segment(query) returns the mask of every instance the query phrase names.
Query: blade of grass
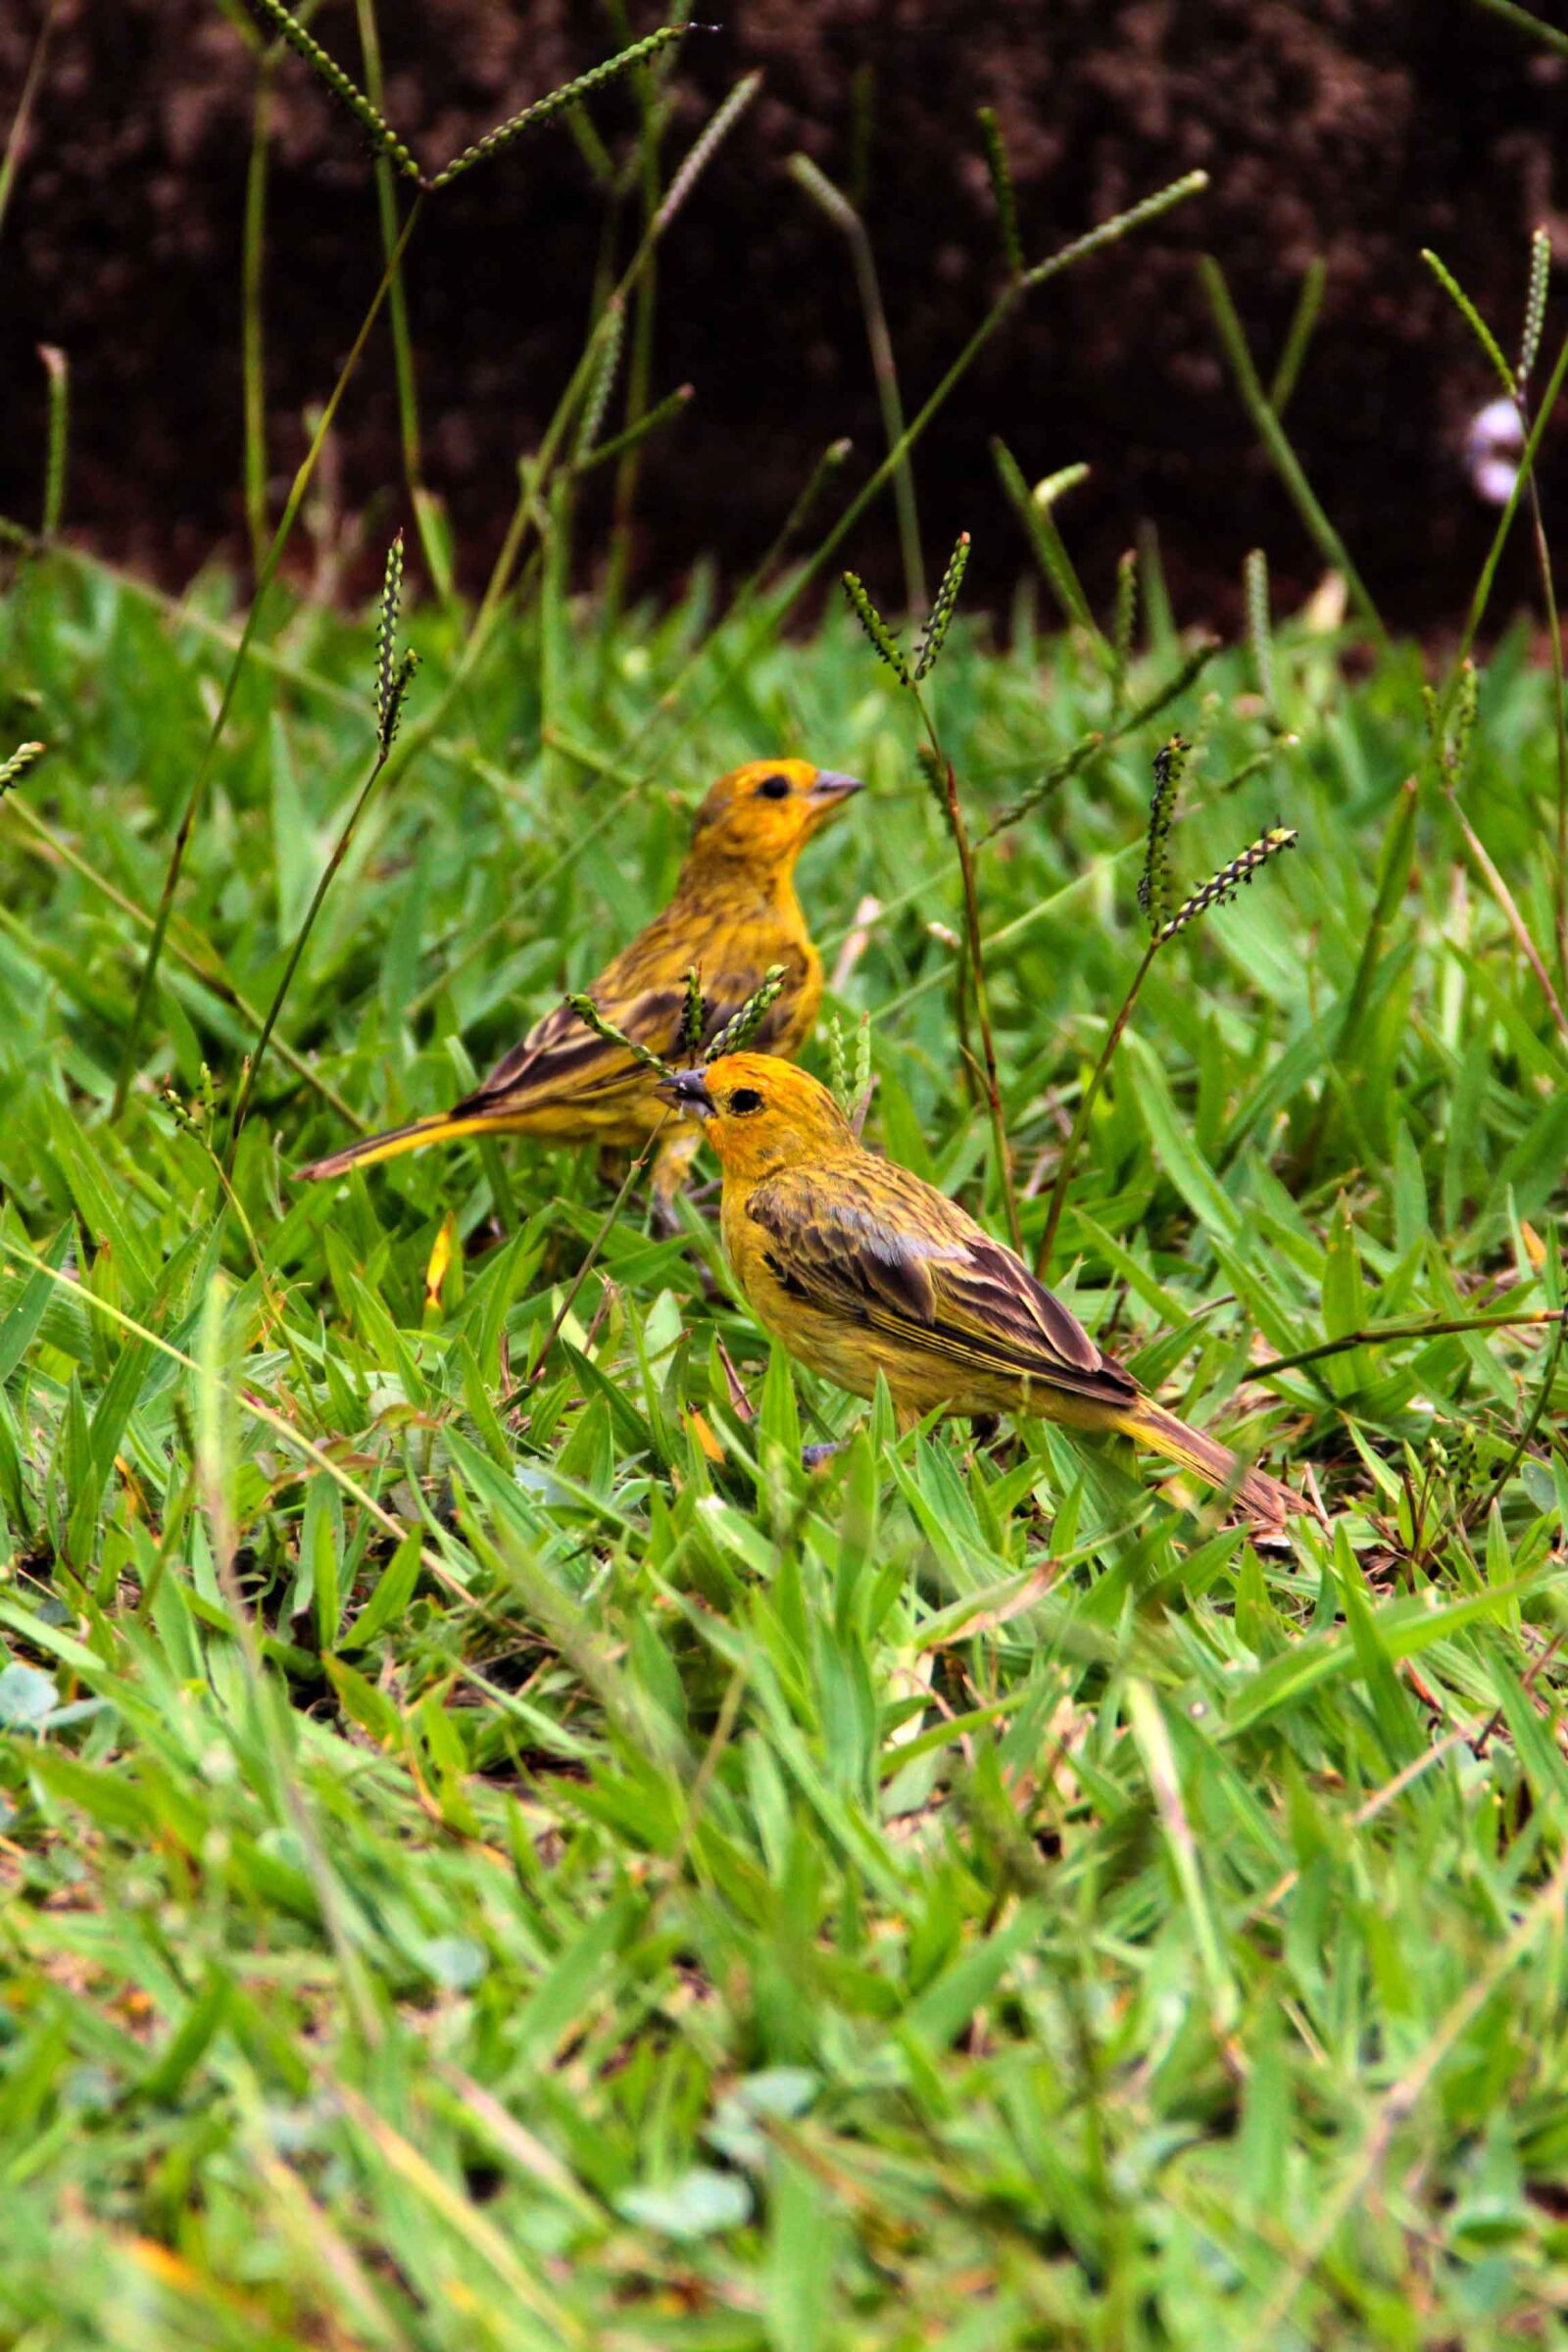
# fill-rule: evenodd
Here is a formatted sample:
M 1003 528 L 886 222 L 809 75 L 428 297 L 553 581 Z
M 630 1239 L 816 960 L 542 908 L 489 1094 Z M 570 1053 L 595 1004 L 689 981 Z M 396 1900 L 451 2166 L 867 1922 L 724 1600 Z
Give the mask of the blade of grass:
M 37 348 L 48 377 L 48 430 L 42 512 L 42 533 L 46 539 L 54 537 L 60 530 L 65 502 L 68 465 L 70 409 L 70 371 L 66 353 L 54 345 L 42 344 Z
M 220 1278 L 208 1290 L 200 1328 L 196 1385 L 196 1468 L 205 1507 L 216 1574 L 235 1633 L 254 1710 L 284 1813 L 296 1837 L 335 1962 L 347 2008 L 362 2041 L 372 2049 L 380 2044 L 384 2033 L 368 1973 L 350 1932 L 342 1890 L 327 1856 L 292 1755 L 292 1718 L 266 1669 L 258 1630 L 236 1571 L 237 1525 L 231 1493 L 238 1466 L 231 1423 L 234 1390 L 222 1375 L 226 1288 Z
M 529 1386 L 537 1382 L 564 1327 L 641 1172 L 647 1165 L 671 1114 L 666 1113 L 649 1136 L 630 1165 L 567 1290 L 562 1304 L 547 1330 L 524 1382 L 502 1400 L 500 1410 L 507 1410 Z
M 1501 912 L 1520 952 L 1538 981 L 1561 1037 L 1568 1045 L 1568 1017 L 1507 883 L 1469 822 L 1451 787 L 1446 793 L 1472 858 Z
M 398 1520 L 327 1451 L 307 1437 L 287 1417 L 235 1384 L 225 1384 L 228 1394 L 243 1411 L 322 1471 L 398 1544 L 412 1532 Z M 201 1375 L 198 1360 L 78 1281 L 76 1277 L 52 1266 L 37 1253 L 13 1237 L 0 1242 L 0 1254 L 16 1257 L 71 1295 L 87 1312 L 100 1316 L 194 1375 Z M 420 1559 L 427 1572 L 463 1605 L 498 1625 L 502 1623 L 467 1589 L 436 1551 L 421 1543 Z
M 1295 388 L 1319 315 L 1328 271 L 1322 256 L 1314 256 L 1307 265 L 1275 373 L 1267 392 L 1268 404 L 1277 418 L 1282 418 Z
M 1280 2341 L 1300 2293 L 1327 2255 L 1340 2230 L 1368 2196 L 1391 2154 L 1396 2137 L 1464 2034 L 1544 1934 L 1562 1935 L 1568 1891 L 1568 1855 L 1565 1851 L 1507 1937 L 1478 1969 L 1411 2062 L 1373 2106 L 1357 2152 L 1293 2250 L 1280 2280 L 1249 2324 L 1248 2339 L 1262 2346 Z
M 243 1125 L 269 1044 L 330 884 L 343 862 L 366 809 L 385 770 L 400 721 L 403 704 L 417 660 L 413 652 L 398 653 L 397 639 L 404 572 L 403 536 L 397 533 L 387 559 L 376 637 L 376 753 L 368 773 L 320 872 L 264 1019 L 253 1054 L 247 1058 L 231 1121 L 224 1169 L 231 1176 Z
M 29 830 L 51 858 L 58 858 L 144 930 L 152 931 L 154 917 L 88 861 L 79 852 L 42 819 L 23 800 L 14 802 L 11 813 Z M 254 1029 L 263 1018 L 260 1009 L 223 975 L 212 951 L 208 961 L 171 935 L 166 952 L 206 990 Z M 356 1130 L 363 1133 L 368 1123 L 306 1059 L 282 1039 L 276 1050 L 296 1075 Z
M 1560 55 L 1568 56 L 1568 32 L 1544 22 L 1512 0 L 1472 0 L 1474 5 L 1498 18 L 1533 40 Z

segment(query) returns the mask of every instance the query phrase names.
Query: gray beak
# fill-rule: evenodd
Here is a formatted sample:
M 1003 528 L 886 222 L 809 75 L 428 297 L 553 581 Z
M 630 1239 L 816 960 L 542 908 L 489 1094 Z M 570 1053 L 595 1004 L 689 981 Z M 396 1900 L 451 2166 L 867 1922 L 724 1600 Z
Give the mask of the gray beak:
M 827 803 L 840 802 L 866 789 L 862 780 L 842 772 L 820 769 L 807 796 L 813 801 Z
M 681 1113 L 706 1120 L 715 1115 L 716 1107 L 709 1092 L 704 1071 L 697 1067 L 658 1080 L 653 1091 Z

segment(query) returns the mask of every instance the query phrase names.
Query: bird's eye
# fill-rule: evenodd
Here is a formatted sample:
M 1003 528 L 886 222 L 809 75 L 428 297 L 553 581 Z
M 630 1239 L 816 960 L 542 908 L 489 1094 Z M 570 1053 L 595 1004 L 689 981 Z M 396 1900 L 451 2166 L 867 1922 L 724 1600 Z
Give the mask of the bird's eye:
M 781 773 L 775 772 L 763 778 L 756 788 L 758 797 L 763 797 L 776 801 L 788 797 L 791 789 L 788 777 Z
M 759 1111 L 764 1106 L 763 1095 L 756 1089 L 743 1087 L 733 1091 L 729 1099 L 729 1108 L 732 1115 L 745 1115 Z

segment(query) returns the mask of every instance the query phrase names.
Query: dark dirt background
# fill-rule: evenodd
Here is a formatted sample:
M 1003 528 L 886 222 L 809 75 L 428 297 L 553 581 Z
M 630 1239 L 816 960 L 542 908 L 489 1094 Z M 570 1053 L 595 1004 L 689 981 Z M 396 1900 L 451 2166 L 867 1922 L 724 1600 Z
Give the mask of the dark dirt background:
M 1196 165 L 1213 174 L 1210 193 L 1030 299 L 922 448 L 917 470 L 929 563 L 967 525 L 978 540 L 971 581 L 1001 599 L 1025 560 L 986 448 L 1002 432 L 1031 476 L 1083 458 L 1095 470 L 1064 515 L 1092 593 L 1102 598 L 1142 516 L 1156 522 L 1181 618 L 1232 618 L 1243 554 L 1263 543 L 1282 596 L 1309 589 L 1319 565 L 1258 450 L 1224 370 L 1193 270 L 1201 247 L 1219 255 L 1266 373 L 1312 255 L 1328 262 L 1328 300 L 1290 421 L 1309 473 L 1393 622 L 1438 628 L 1460 613 L 1494 519 L 1466 483 L 1460 445 L 1490 381 L 1418 254 L 1436 246 L 1513 348 L 1532 225 L 1543 220 L 1568 263 L 1568 221 L 1552 149 L 1562 136 L 1568 68 L 1465 0 L 728 0 L 723 31 L 685 44 L 670 162 L 741 70 L 761 67 L 766 86 L 669 238 L 661 264 L 655 391 L 691 379 L 698 401 L 646 462 L 636 584 L 658 592 L 705 550 L 743 570 L 769 540 L 823 445 L 848 431 L 862 473 L 880 452 L 877 413 L 846 248 L 783 171 L 797 147 L 863 193 L 909 407 L 922 398 L 981 315 L 998 279 L 997 236 L 972 116 L 994 104 L 1008 136 L 1031 259 Z M 61 0 L 25 160 L 0 238 L 0 510 L 30 520 L 40 500 L 43 339 L 71 355 L 74 421 L 68 524 L 84 539 L 177 583 L 217 550 L 242 555 L 239 261 L 255 61 L 218 0 Z M 468 574 L 491 553 L 515 474 L 577 352 L 605 204 L 569 132 L 551 126 L 438 200 L 419 226 L 409 270 L 431 484 L 449 500 Z M 281 486 L 301 448 L 303 411 L 325 395 L 379 271 L 373 182 L 357 135 L 291 58 L 278 75 L 271 151 L 267 366 L 272 466 Z M 428 165 L 620 44 L 607 10 L 566 0 L 381 0 L 390 117 Z M 329 484 L 343 511 L 379 542 L 402 506 L 390 347 L 380 333 L 346 405 Z M 42 0 L 0 0 L 0 123 L 10 118 L 42 17 Z M 898 581 L 891 508 L 869 515 L 850 553 L 886 589 Z M 614 153 L 627 151 L 635 110 L 624 88 L 596 101 L 593 118 Z M 326 0 L 314 29 L 357 73 L 354 9 Z M 1529 592 L 1522 544 L 1508 594 Z

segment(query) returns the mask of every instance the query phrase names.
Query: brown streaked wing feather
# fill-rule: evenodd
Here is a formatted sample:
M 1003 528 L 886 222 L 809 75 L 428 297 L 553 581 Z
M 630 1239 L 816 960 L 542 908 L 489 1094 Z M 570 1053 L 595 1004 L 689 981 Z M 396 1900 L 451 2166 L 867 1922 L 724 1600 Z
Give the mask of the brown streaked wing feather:
M 516 1109 L 563 1095 L 598 1097 L 643 1081 L 643 1065 L 589 1028 L 567 1004 L 553 1008 L 495 1067 L 479 1089 L 454 1107 L 454 1115 L 469 1115 L 506 1106 Z M 608 1012 L 624 1032 L 657 1053 L 666 1054 L 675 1043 L 684 997 L 681 990 L 649 990 L 645 995 Z
M 956 1321 L 967 1329 L 985 1329 L 1005 1340 L 1022 1357 L 1043 1350 L 1079 1374 L 1095 1377 L 1112 1373 L 1131 1393 L 1135 1384 L 1108 1361 L 1067 1308 L 1037 1281 L 1013 1253 L 984 1236 L 978 1243 L 971 1242 L 963 1256 L 942 1267 L 938 1282 L 944 1320 Z
M 599 1097 L 643 1082 L 643 1067 L 588 1028 L 567 1004 L 555 1006 L 500 1060 L 477 1091 L 454 1107 L 453 1116 L 497 1109 L 503 1102 L 514 1109 L 564 1093 Z M 668 925 L 662 917 L 613 960 L 589 992 L 604 1013 L 636 1042 L 666 1058 L 675 1055 L 685 1002 L 684 975 L 677 986 L 658 979 L 677 956 L 677 941 L 664 935 Z M 762 969 L 736 961 L 710 975 L 704 962 L 705 1018 L 701 1044 L 710 1044 L 762 982 Z M 807 968 L 804 955 L 791 948 L 768 958 L 785 964 L 788 981 L 752 1043 L 764 1052 L 785 1028 Z M 703 962 L 701 939 L 686 944 L 687 960 Z M 734 960 L 734 942 L 720 937 L 719 954 Z
M 567 1004 L 554 1005 L 497 1063 L 476 1091 L 454 1108 L 456 1113 L 525 1107 L 563 1093 L 598 1095 L 636 1083 L 641 1066 L 587 1027 Z M 684 992 L 673 980 L 679 946 L 672 906 L 664 909 L 611 961 L 586 991 L 611 1020 L 653 1052 L 664 1054 L 675 1041 Z
M 768 1235 L 767 1265 L 785 1289 L 808 1304 L 844 1313 L 863 1322 L 876 1318 L 928 1332 L 934 1322 L 936 1295 L 920 1242 L 890 1227 L 853 1185 L 827 1184 L 799 1170 L 786 1170 L 756 1188 L 747 1201 L 747 1215 Z
M 851 1316 L 966 1364 L 1049 1379 L 1086 1396 L 1121 1402 L 1138 1393 L 1130 1376 L 1103 1356 L 1088 1334 L 1013 1254 L 992 1240 L 961 1208 L 906 1169 L 868 1157 L 864 1168 L 851 1164 L 819 1177 L 790 1169 L 757 1187 L 746 1212 L 769 1236 L 768 1265 L 785 1289 L 808 1304 Z

